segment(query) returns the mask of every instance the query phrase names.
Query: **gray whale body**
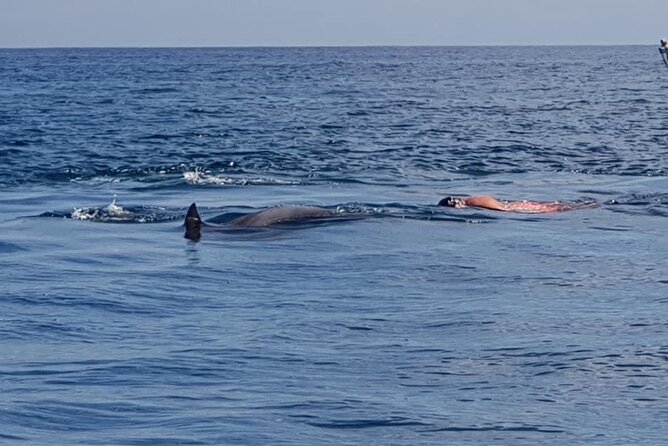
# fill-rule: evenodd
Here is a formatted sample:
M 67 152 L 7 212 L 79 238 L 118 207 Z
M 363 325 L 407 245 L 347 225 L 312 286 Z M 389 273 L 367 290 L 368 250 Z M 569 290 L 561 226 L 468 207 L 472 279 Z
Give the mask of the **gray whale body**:
M 316 219 L 336 217 L 335 213 L 327 209 L 317 207 L 299 206 L 287 206 L 283 207 L 274 207 L 239 217 L 224 225 L 216 225 L 215 227 L 222 229 L 247 228 L 261 228 L 284 223 L 304 221 L 304 222 Z M 201 238 L 202 227 L 211 225 L 205 224 L 201 218 L 197 209 L 196 203 L 192 203 L 189 208 L 185 220 L 185 237 L 196 242 Z

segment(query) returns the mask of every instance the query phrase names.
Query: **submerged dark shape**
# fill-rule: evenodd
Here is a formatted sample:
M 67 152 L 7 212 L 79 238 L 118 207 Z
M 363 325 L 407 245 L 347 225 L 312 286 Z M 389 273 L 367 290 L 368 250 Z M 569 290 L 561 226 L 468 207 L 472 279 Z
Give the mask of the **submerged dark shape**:
M 198 212 L 196 203 L 192 203 L 189 208 L 185 220 L 185 238 L 195 241 L 200 240 L 203 226 L 210 226 L 221 229 L 258 228 L 267 227 L 283 223 L 298 222 L 305 222 L 317 219 L 336 218 L 337 214 L 327 209 L 318 207 L 300 206 L 284 206 L 271 208 L 239 217 L 224 225 L 210 225 L 203 222 Z

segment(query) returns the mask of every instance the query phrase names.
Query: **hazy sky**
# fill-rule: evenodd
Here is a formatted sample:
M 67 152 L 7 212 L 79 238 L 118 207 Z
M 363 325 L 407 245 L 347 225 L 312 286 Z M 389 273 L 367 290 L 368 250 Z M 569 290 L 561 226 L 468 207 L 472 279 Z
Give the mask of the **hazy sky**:
M 366 45 L 490 45 L 595 44 L 657 44 L 659 39 L 668 34 L 668 0 L 340 0 L 0 0 L 0 47 L 107 46 L 279 46 Z

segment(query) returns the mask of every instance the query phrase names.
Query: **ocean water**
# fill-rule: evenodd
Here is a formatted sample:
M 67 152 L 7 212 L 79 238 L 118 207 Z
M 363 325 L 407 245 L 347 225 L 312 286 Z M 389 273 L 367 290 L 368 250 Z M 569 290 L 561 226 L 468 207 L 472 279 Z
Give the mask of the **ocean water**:
M 668 434 L 668 73 L 654 47 L 611 47 L 130 49 L 0 50 L 0 444 L 401 445 L 432 444 L 662 444 Z M 206 220 L 220 221 L 275 205 L 317 205 L 364 219 L 205 235 L 197 244 L 184 238 L 183 217 L 193 201 Z M 502 199 L 598 201 L 598 208 L 556 214 L 526 215 L 435 206 L 444 195 L 490 194 Z

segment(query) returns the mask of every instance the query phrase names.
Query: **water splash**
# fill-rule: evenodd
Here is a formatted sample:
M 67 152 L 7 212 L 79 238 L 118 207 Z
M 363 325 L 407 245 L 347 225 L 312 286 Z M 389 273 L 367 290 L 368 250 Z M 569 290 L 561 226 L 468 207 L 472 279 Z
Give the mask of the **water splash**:
M 299 185 L 304 183 L 299 181 L 283 180 L 275 178 L 263 177 L 232 177 L 220 175 L 215 175 L 207 170 L 197 168 L 183 173 L 183 178 L 186 183 L 193 185 L 238 185 L 242 186 L 253 185 Z
M 95 208 L 78 208 L 74 207 L 74 209 L 69 218 L 76 220 L 94 220 L 98 219 L 100 214 L 100 210 Z
M 132 213 L 127 211 L 116 203 L 116 196 L 115 194 L 112 201 L 105 209 L 107 213 L 110 217 L 121 218 L 125 219 L 134 217 Z
M 112 200 L 107 206 L 100 208 L 79 208 L 75 207 L 70 217 L 75 220 L 91 220 L 98 221 L 113 220 L 133 220 L 134 214 L 126 210 L 115 202 L 117 198 L 115 194 Z

